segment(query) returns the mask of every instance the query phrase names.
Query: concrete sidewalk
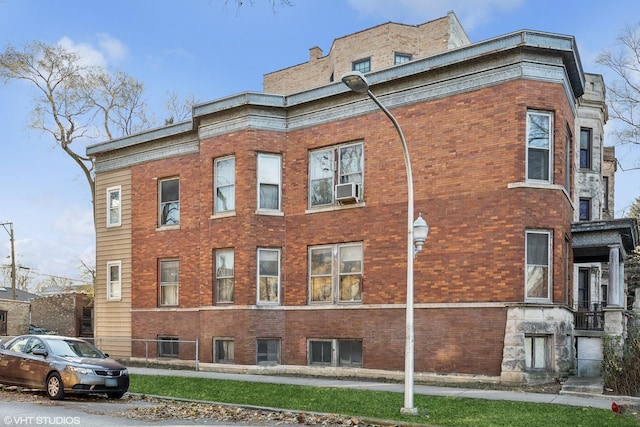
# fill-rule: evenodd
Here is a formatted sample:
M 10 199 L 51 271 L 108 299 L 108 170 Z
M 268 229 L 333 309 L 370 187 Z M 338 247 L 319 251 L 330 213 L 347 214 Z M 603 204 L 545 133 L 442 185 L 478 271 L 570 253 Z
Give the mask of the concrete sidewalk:
M 610 409 L 613 401 L 620 405 L 640 405 L 640 398 L 624 396 L 614 396 L 592 393 L 576 392 L 557 394 L 548 394 L 499 390 L 420 385 L 416 384 L 414 388 L 414 395 L 424 395 L 466 398 L 544 403 L 604 409 Z M 174 376 L 228 380 L 323 387 L 346 388 L 404 393 L 404 384 L 370 381 L 361 381 L 354 379 L 335 379 L 246 374 L 222 373 L 204 371 L 164 369 L 137 367 L 129 367 L 129 372 L 134 374 Z

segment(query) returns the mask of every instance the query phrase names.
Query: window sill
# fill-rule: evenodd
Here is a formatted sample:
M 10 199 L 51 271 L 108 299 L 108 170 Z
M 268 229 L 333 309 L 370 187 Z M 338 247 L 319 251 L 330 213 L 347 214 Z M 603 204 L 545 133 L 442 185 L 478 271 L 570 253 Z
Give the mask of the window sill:
M 256 210 L 255 213 L 256 215 L 273 216 L 284 216 L 284 212 L 280 211 L 276 211 L 260 210 Z
M 156 231 L 165 231 L 178 230 L 180 229 L 180 225 L 178 224 L 179 225 L 161 226 L 156 228 Z
M 212 214 L 209 218 L 213 220 L 216 219 L 231 217 L 235 217 L 236 216 L 236 212 L 235 210 L 233 211 L 229 211 Z
M 358 208 L 362 208 L 366 206 L 366 202 L 359 202 L 359 203 L 335 205 L 318 207 L 308 208 L 305 210 L 305 214 L 310 214 L 324 212 L 329 212 L 343 210 Z
M 523 182 L 515 182 L 507 184 L 507 188 L 530 188 L 545 189 L 562 190 L 566 190 L 564 186 L 556 184 L 548 183 L 537 181 L 527 181 Z

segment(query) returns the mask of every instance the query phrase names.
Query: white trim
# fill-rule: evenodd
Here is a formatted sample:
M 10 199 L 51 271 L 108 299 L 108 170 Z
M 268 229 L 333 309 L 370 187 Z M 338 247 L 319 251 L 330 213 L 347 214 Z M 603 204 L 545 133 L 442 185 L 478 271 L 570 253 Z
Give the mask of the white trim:
M 525 181 L 529 183 L 539 184 L 542 185 L 554 183 L 553 169 L 554 163 L 554 158 L 553 154 L 554 150 L 554 114 L 551 112 L 532 109 L 527 109 L 526 116 L 525 146 L 526 150 L 525 154 L 526 158 L 525 167 Z M 547 175 L 548 173 L 548 179 L 529 179 L 529 152 L 530 148 L 528 139 L 530 134 L 530 119 L 531 115 L 547 116 L 549 120 L 548 137 L 548 166 Z M 530 147 L 534 149 L 536 147 Z
M 119 259 L 118 261 L 113 261 L 107 262 L 107 282 L 106 297 L 107 301 L 120 301 L 122 298 L 122 263 Z M 111 267 L 116 266 L 118 267 L 118 277 L 117 284 L 119 291 L 117 294 L 112 296 L 113 285 L 117 283 L 111 279 Z
M 122 189 L 120 185 L 117 186 L 109 187 L 106 190 L 107 205 L 106 208 L 106 227 L 108 228 L 122 226 Z M 116 192 L 118 193 L 118 204 L 117 208 L 118 212 L 118 221 L 111 224 L 111 194 Z
M 281 248 L 271 248 L 261 247 L 257 249 L 256 257 L 257 261 L 256 279 L 256 306 L 280 306 L 281 296 Z M 260 272 L 260 255 L 261 251 L 277 252 L 277 301 L 264 301 L 260 299 L 260 281 L 261 277 Z M 264 276 L 267 277 L 274 277 L 272 276 Z
M 553 230 L 537 229 L 527 229 L 525 232 L 524 263 L 524 301 L 528 302 L 552 303 L 553 294 Z M 547 296 L 542 298 L 528 297 L 527 294 L 527 287 L 528 275 L 527 271 L 528 267 L 528 234 L 542 234 L 547 235 L 548 239 L 547 244 L 547 289 Z
M 257 154 L 256 177 L 256 212 L 260 214 L 278 214 L 282 213 L 282 176 L 283 162 L 281 154 L 261 152 Z M 270 209 L 260 208 L 260 187 L 262 182 L 260 178 L 260 159 L 270 158 L 277 158 L 279 163 L 278 178 L 278 183 L 268 182 L 264 182 L 268 184 L 277 184 L 278 188 L 278 207 L 275 209 Z

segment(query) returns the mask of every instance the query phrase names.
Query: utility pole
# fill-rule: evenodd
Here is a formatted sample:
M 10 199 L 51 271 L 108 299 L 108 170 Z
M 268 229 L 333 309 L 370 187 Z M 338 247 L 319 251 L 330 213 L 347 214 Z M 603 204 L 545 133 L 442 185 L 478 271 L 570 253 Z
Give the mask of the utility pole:
M 11 272 L 12 294 L 12 299 L 16 301 L 16 273 L 15 252 L 14 237 L 13 226 L 13 222 L 6 222 L 4 223 L 0 223 L 3 227 L 8 233 L 10 237 L 11 249 Z M 9 225 L 9 229 L 7 229 L 7 225 Z

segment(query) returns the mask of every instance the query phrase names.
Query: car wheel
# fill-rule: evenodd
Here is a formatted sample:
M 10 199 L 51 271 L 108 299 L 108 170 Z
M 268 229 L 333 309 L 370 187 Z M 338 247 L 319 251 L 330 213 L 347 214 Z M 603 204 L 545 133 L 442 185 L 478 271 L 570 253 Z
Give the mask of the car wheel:
M 53 372 L 47 377 L 46 384 L 46 392 L 48 396 L 51 400 L 62 400 L 64 397 L 63 383 L 60 376 L 57 372 Z
M 119 399 L 123 397 L 126 392 L 110 392 L 106 394 L 108 395 L 107 396 L 112 399 Z

